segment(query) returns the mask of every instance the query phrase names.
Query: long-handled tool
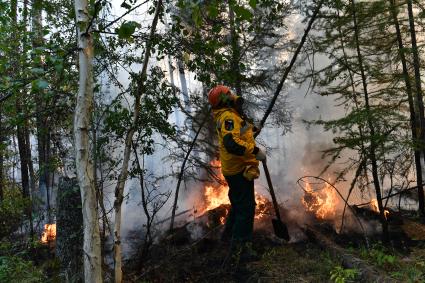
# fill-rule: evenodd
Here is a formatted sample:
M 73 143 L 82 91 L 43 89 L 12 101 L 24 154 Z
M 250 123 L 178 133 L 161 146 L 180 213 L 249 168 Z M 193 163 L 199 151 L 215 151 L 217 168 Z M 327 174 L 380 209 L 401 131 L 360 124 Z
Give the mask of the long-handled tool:
M 269 172 L 266 162 L 267 161 L 262 162 L 268 185 L 270 194 L 271 194 L 273 204 L 276 216 L 276 219 L 272 219 L 272 223 L 275 234 L 277 237 L 282 238 L 288 241 L 290 239 L 288 231 L 286 224 L 283 223 L 281 219 L 279 208 L 274 191 L 274 190 Z
M 286 69 L 279 83 L 271 101 L 260 123 L 260 130 L 265 124 L 265 122 L 270 114 L 279 95 L 285 81 L 288 76 L 290 71 L 295 63 L 296 59 L 302 48 L 305 42 L 309 32 L 316 18 L 321 7 L 325 0 L 321 0 L 317 5 L 310 19 L 306 29 L 302 38 L 293 56 L 289 65 Z M 281 220 L 279 209 L 276 199 L 270 176 L 267 166 L 266 162 L 263 162 L 263 166 L 267 180 L 275 211 L 277 219 L 272 219 L 272 222 L 275 234 L 279 237 L 284 239 L 289 240 L 289 236 L 287 228 L 285 224 Z M 256 138 L 261 131 L 257 131 L 254 135 Z

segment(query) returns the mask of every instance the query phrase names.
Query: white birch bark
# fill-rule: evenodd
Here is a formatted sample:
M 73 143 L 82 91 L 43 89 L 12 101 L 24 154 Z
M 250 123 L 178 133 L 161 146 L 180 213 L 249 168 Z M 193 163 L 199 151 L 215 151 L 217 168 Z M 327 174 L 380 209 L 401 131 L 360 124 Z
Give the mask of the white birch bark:
M 181 90 L 182 92 L 183 98 L 185 105 L 185 109 L 189 114 L 191 110 L 190 101 L 187 84 L 184 67 L 184 65 L 181 59 L 182 58 L 177 58 L 177 63 L 179 74 Z
M 84 233 L 83 253 L 84 255 L 84 282 L 102 282 L 101 248 L 96 195 L 93 174 L 93 163 L 90 155 L 89 134 L 89 128 L 91 124 L 91 113 L 93 106 L 93 68 L 92 64 L 93 52 L 93 40 L 90 31 L 86 32 L 89 21 L 87 0 L 74 0 L 78 35 L 79 61 L 79 87 L 74 118 L 74 131 L 77 177 L 81 192 Z
M 114 277 L 115 283 L 121 283 L 123 279 L 122 268 L 122 257 L 121 234 L 122 206 L 124 189 L 128 173 L 128 164 L 129 164 L 132 147 L 132 140 L 138 124 L 141 106 L 141 97 L 143 93 L 144 83 L 151 51 L 152 43 L 162 6 L 162 0 L 158 0 L 153 21 L 151 26 L 150 35 L 146 45 L 143 65 L 138 79 L 133 112 L 131 127 L 128 131 L 126 136 L 123 161 L 118 180 L 118 182 L 115 188 L 115 195 L 114 208 L 115 212 L 114 231 Z
M 170 84 L 174 87 L 176 87 L 174 79 L 174 72 L 173 61 L 170 55 L 168 55 L 168 64 L 170 80 Z M 180 110 L 178 106 L 175 106 L 174 108 L 175 118 L 175 122 L 178 127 L 180 127 Z

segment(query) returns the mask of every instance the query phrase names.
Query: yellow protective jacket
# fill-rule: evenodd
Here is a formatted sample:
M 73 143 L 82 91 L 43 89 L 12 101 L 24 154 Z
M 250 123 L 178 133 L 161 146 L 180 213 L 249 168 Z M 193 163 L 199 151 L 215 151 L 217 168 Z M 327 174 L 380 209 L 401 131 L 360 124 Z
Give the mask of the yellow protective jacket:
M 247 169 L 247 167 L 250 171 L 254 170 L 258 175 L 252 178 L 257 178 L 259 174 L 258 166 L 259 162 L 256 160 L 255 155 L 258 151 L 258 149 L 255 145 L 253 125 L 242 119 L 238 112 L 232 108 L 221 108 L 213 110 L 213 111 L 219 143 L 219 151 L 221 163 L 222 174 L 225 176 L 229 176 L 237 174 Z

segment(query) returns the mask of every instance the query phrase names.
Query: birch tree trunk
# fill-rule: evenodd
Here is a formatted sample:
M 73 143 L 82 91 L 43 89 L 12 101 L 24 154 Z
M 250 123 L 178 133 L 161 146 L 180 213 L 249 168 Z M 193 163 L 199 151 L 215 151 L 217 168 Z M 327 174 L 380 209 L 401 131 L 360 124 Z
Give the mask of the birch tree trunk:
M 155 14 L 152 23 L 149 37 L 147 41 L 142 68 L 137 83 L 137 89 L 135 95 L 135 99 L 131 126 L 126 135 L 123 159 L 122 165 L 118 179 L 118 182 L 115 188 L 115 194 L 114 209 L 115 213 L 114 230 L 114 279 L 116 283 L 121 283 L 123 279 L 122 270 L 122 257 L 121 234 L 122 208 L 123 197 L 125 185 L 128 174 L 128 168 L 132 147 L 132 140 L 138 126 L 139 117 L 141 108 L 141 98 L 144 88 L 144 82 L 146 77 L 147 69 L 152 47 L 152 43 L 162 6 L 162 0 L 158 0 L 156 7 Z
M 174 72 L 173 60 L 169 54 L 168 56 L 168 65 L 170 81 L 171 86 L 175 87 Z M 175 118 L 175 122 L 178 127 L 180 127 L 180 111 L 178 106 L 175 106 L 174 108 Z
M 186 110 L 189 114 L 191 110 L 189 94 L 188 90 L 186 77 L 185 74 L 184 65 L 182 60 L 181 58 L 182 56 L 181 53 L 177 59 L 177 65 L 179 73 L 180 84 L 181 90 L 183 96 L 183 100 L 185 105 L 185 112 Z
M 79 62 L 79 86 L 74 117 L 74 133 L 76 156 L 75 155 L 77 173 L 77 177 L 81 192 L 84 234 L 83 250 L 84 258 L 84 282 L 102 282 L 101 249 L 96 195 L 93 172 L 93 163 L 90 156 L 89 134 L 89 128 L 91 124 L 91 113 L 93 106 L 93 67 L 92 63 L 93 53 L 93 40 L 89 27 L 88 3 L 87 0 L 75 0 L 75 5 L 76 19 L 78 34 Z

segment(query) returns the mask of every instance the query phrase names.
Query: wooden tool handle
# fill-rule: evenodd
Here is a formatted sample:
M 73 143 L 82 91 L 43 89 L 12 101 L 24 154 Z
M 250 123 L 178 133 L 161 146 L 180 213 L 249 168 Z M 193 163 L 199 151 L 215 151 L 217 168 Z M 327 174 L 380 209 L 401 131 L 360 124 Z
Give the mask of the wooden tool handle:
M 281 220 L 278 203 L 277 202 L 274 190 L 269 172 L 266 162 L 267 161 L 262 161 L 263 167 L 266 177 L 269 189 L 270 194 L 271 194 L 273 204 L 275 211 L 276 217 L 280 222 Z

